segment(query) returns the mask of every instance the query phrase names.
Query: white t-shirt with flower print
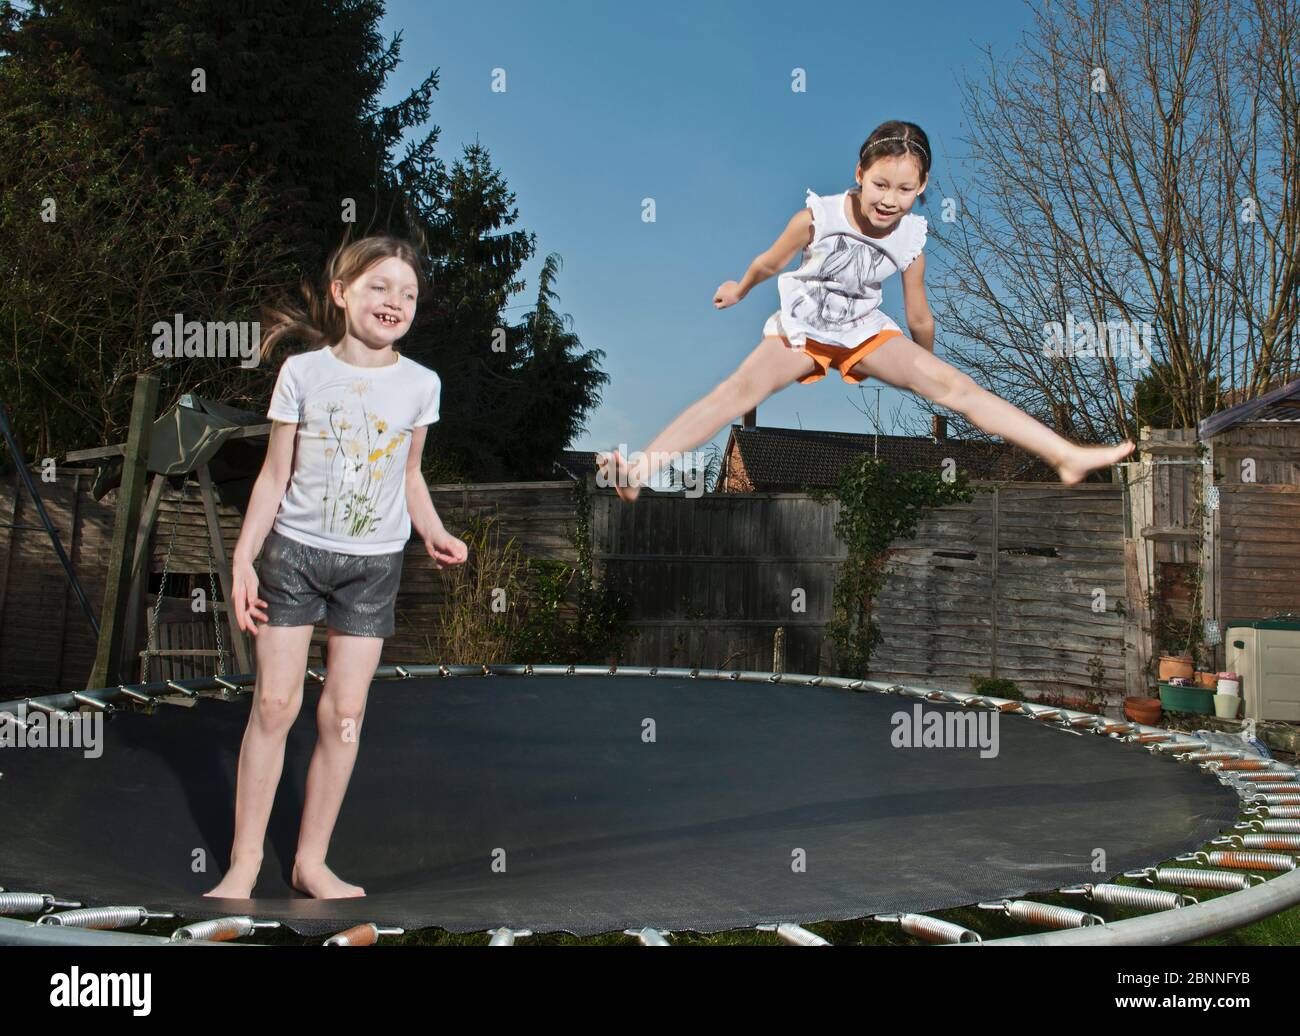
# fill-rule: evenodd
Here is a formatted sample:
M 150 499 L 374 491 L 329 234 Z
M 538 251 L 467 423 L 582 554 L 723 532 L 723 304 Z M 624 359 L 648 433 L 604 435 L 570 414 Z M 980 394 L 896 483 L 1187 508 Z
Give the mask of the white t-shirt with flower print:
M 405 497 L 405 468 L 413 429 L 439 420 L 440 380 L 435 372 L 399 354 L 397 363 L 377 368 L 358 367 L 338 359 L 327 346 L 287 357 L 281 367 L 268 410 L 270 419 L 298 424 L 291 480 L 272 527 L 282 535 L 307 545 L 346 554 L 375 555 L 404 550 L 411 528 Z

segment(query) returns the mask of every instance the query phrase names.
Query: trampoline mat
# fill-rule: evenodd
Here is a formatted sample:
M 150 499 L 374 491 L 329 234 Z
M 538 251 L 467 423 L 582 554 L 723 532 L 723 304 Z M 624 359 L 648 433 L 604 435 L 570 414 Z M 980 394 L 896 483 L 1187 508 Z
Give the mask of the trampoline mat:
M 367 889 L 364 899 L 313 900 L 288 887 L 315 730 L 316 688 L 309 688 L 291 734 L 268 832 L 261 876 L 252 900 L 204 899 L 229 864 L 236 766 L 252 696 L 105 717 L 102 756 L 88 759 L 80 749 L 17 748 L 0 752 L 0 885 L 12 891 L 45 891 L 93 905 L 142 905 L 195 919 L 234 913 L 279 920 L 304 936 L 328 933 L 359 922 L 477 932 L 500 926 L 583 935 L 643 926 L 708 932 L 763 923 L 848 919 L 886 911 L 924 911 L 1100 880 L 1193 849 L 1237 817 L 1237 795 L 1197 769 L 1091 733 L 1081 736 L 1016 716 L 1000 717 L 998 755 L 983 759 L 978 748 L 894 747 L 892 717 L 922 704 L 896 696 L 828 688 L 664 677 L 491 676 L 377 681 L 370 696 L 357 762 L 326 861 L 338 875 Z M 926 701 L 925 713 L 963 710 Z M 1096 851 L 1104 851 L 1104 873 L 1092 869 Z

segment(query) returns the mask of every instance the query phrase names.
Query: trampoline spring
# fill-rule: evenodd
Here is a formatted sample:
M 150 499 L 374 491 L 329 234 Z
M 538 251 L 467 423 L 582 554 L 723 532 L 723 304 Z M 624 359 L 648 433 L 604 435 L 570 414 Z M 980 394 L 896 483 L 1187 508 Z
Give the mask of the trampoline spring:
M 344 931 L 335 934 L 326 939 L 322 945 L 329 946 L 367 946 L 377 944 L 382 936 L 404 934 L 404 929 L 397 927 L 387 927 L 368 922 L 351 927 Z
M 1252 870 L 1256 869 L 1281 872 L 1294 870 L 1296 865 L 1293 857 L 1280 853 L 1272 852 L 1215 850 L 1208 853 L 1194 854 L 1199 858 L 1203 857 L 1206 865 L 1245 870 Z
M 1225 871 L 1210 870 L 1205 868 L 1171 867 L 1157 867 L 1149 869 L 1146 873 L 1125 876 L 1141 876 L 1155 884 L 1174 885 L 1195 888 L 1236 891 L 1243 890 L 1263 880 L 1254 875 Z
M 1095 903 L 1147 910 L 1163 910 L 1180 908 L 1188 904 L 1197 902 L 1195 898 L 1167 890 L 1128 886 L 1111 883 L 1094 885 L 1082 885 L 1060 889 L 1063 894 L 1086 894 Z
M 873 920 L 884 923 L 898 923 L 904 932 L 929 943 L 938 944 L 982 943 L 982 938 L 978 933 L 961 925 L 926 915 L 911 913 L 902 914 L 883 914 L 875 915 Z
M 796 946 L 831 946 L 829 941 L 799 925 L 791 923 L 767 924 L 755 926 L 757 931 L 774 932 L 784 944 Z
M 1223 782 L 1230 785 L 1243 797 L 1263 795 L 1272 800 L 1274 796 L 1285 796 L 1293 799 L 1300 800 L 1300 785 L 1293 785 L 1289 783 L 1269 783 L 1257 784 L 1252 781 L 1241 781 L 1228 778 Z
M 1283 794 L 1300 794 L 1300 784 L 1292 781 L 1275 781 L 1268 779 L 1268 773 L 1245 773 L 1229 771 L 1217 774 L 1221 783 L 1231 786 L 1241 795 L 1256 793 Z
M 91 710 L 108 713 L 119 711 L 117 707 L 84 691 L 79 691 L 72 694 L 73 701 Z
M 1204 741 L 1185 741 L 1181 742 L 1164 743 L 1157 746 L 1157 750 L 1161 752 L 1177 753 L 1181 755 L 1199 750 L 1204 747 Z
M 174 913 L 150 911 L 146 908 L 133 906 L 110 906 L 98 908 L 84 908 L 42 915 L 37 924 L 105 930 L 133 927 L 149 920 L 175 918 Z
M 1300 833 L 1300 820 L 1290 819 L 1278 819 L 1266 818 L 1264 819 L 1253 819 L 1247 823 L 1252 830 L 1283 833 Z
M 131 701 L 145 705 L 152 705 L 156 702 L 156 697 L 139 690 L 137 686 L 125 685 L 120 685 L 117 689 L 119 694 Z
M 1300 805 L 1300 794 L 1288 793 L 1277 793 L 1257 792 L 1246 796 L 1250 802 L 1255 803 L 1281 806 L 1286 805 Z
M 502 927 L 489 932 L 491 938 L 488 946 L 513 946 L 517 938 L 524 938 L 529 937 L 533 934 L 529 929 L 515 930 L 506 927 Z
M 177 929 L 170 935 L 170 940 L 175 942 L 195 940 L 214 941 L 228 941 L 248 935 L 260 928 L 279 928 L 279 922 L 271 921 L 258 922 L 247 916 L 229 916 L 196 922 Z
M 1300 835 L 1247 833 L 1228 837 L 1228 842 L 1245 849 L 1258 850 L 1278 850 L 1286 852 L 1300 853 Z
M 65 720 L 73 715 L 64 709 L 57 707 L 35 699 L 29 699 L 27 703 L 27 709 L 28 713 L 37 712 L 61 720 Z M 30 727 L 30 720 L 28 724 Z
M 1249 777 L 1242 777 L 1243 781 L 1249 783 L 1296 783 L 1296 776 L 1293 771 L 1269 770 L 1262 772 L 1252 772 Z
M 1226 751 L 1203 751 L 1190 754 L 1187 758 L 1191 761 L 1197 763 L 1202 763 L 1214 761 L 1237 760 L 1242 758 L 1242 753 Z
M 52 894 L 9 892 L 0 891 L 0 915 L 8 916 L 40 913 L 52 908 L 80 908 L 80 903 L 56 898 Z
M 197 696 L 197 692 L 177 681 L 168 679 L 162 682 L 167 690 L 175 694 L 180 694 L 188 698 L 193 698 Z
M 1277 804 L 1256 805 L 1246 812 L 1255 815 L 1260 815 L 1264 817 L 1287 818 L 1293 819 L 1300 818 L 1300 807 Z
M 1244 771 L 1271 770 L 1271 760 L 1238 757 L 1221 764 L 1220 769 L 1227 771 Z
M 1086 927 L 1104 923 L 1103 919 L 1097 915 L 1071 908 L 1027 900 L 1001 900 L 978 903 L 979 908 L 1000 911 L 1010 918 L 1027 923 L 1055 929 L 1064 929 Z
M 1143 733 L 1135 736 L 1133 739 L 1137 744 L 1152 745 L 1158 745 L 1167 742 L 1171 739 L 1172 735 L 1164 733 Z
M 665 933 L 653 928 L 646 927 L 641 929 L 626 929 L 624 934 L 638 939 L 642 946 L 666 946 L 670 945 L 665 937 Z

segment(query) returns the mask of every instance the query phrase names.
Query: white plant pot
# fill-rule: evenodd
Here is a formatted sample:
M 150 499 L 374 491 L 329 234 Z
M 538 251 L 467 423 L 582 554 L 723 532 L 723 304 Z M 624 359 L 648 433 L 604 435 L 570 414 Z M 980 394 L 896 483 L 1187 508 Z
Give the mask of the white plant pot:
M 1239 695 L 1239 681 L 1226 679 L 1218 679 L 1217 684 L 1217 692 L 1220 694 L 1226 694 Z
M 1215 693 L 1214 698 L 1217 719 L 1236 719 L 1240 700 L 1239 696 L 1234 693 Z

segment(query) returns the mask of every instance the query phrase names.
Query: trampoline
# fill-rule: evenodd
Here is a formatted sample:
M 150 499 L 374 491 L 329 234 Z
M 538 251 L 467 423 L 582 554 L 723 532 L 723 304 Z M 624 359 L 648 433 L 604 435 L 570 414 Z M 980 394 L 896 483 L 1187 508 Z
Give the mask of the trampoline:
M 332 870 L 368 891 L 363 899 L 314 900 L 289 888 L 307 767 L 316 736 L 314 705 L 322 673 L 314 669 L 289 741 L 254 900 L 205 900 L 227 865 L 232 835 L 236 763 L 252 697 L 250 676 L 139 685 L 21 702 L 20 715 L 75 707 L 105 710 L 102 756 L 67 747 L 0 752 L 0 887 L 58 894 L 90 905 L 138 904 L 193 920 L 237 914 L 278 921 L 305 937 L 334 932 L 359 922 L 465 932 L 511 929 L 586 935 L 635 928 L 705 932 L 948 908 L 1091 882 L 1170 859 L 1231 828 L 1240 808 L 1237 790 L 1170 753 L 1148 751 L 1133 726 L 1051 708 L 863 680 L 707 670 L 502 665 L 381 667 L 368 704 L 361 749 L 327 857 Z M 986 758 L 978 748 L 895 747 L 895 717 L 917 711 L 998 720 L 998 753 Z

